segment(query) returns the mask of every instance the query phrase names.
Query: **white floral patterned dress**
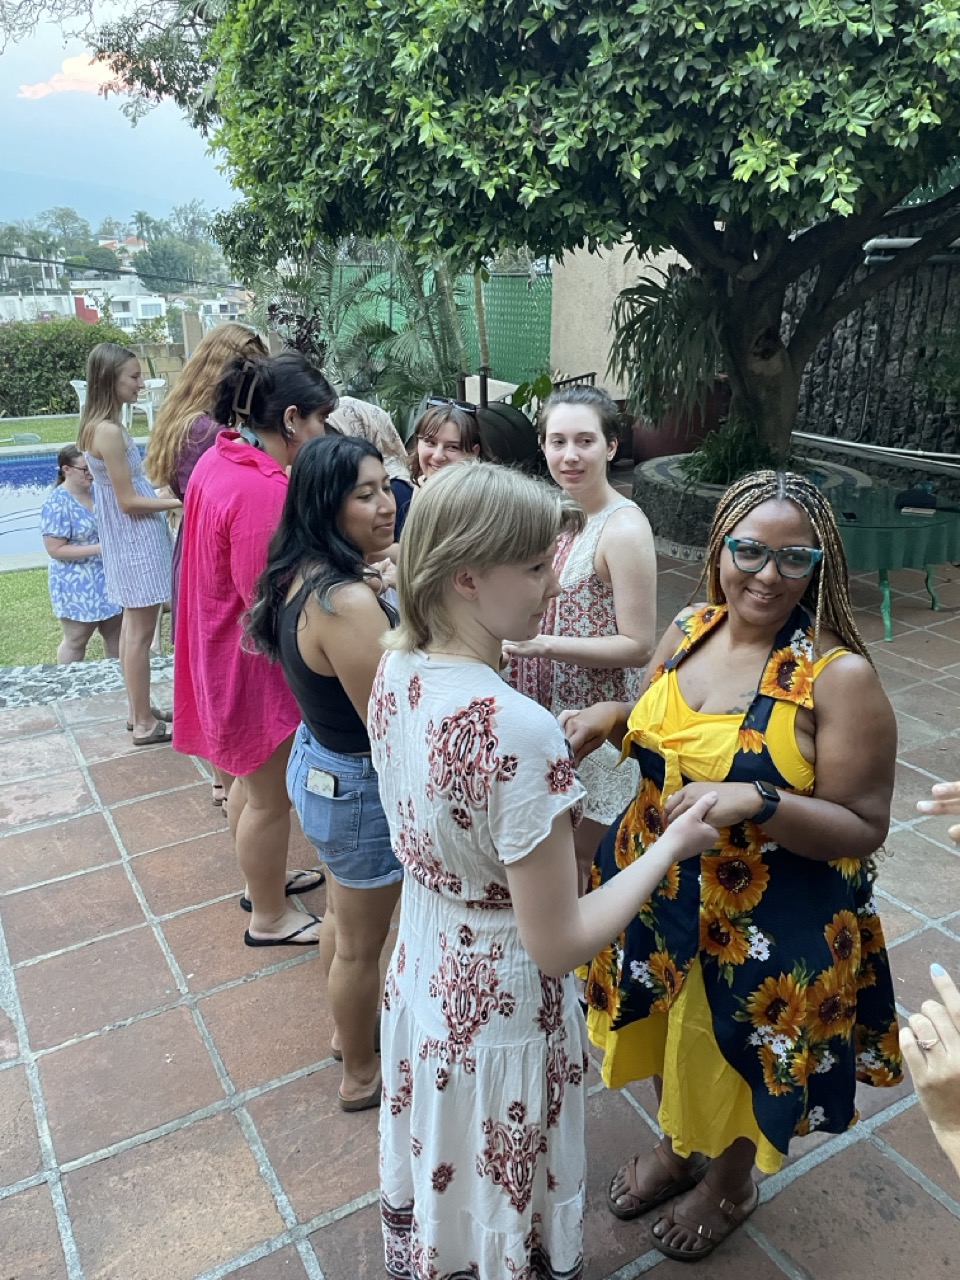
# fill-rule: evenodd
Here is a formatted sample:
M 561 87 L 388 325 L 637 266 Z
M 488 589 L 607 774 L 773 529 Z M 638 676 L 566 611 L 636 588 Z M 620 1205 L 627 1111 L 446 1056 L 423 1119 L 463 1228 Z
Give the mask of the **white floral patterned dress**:
M 550 603 L 541 624 L 540 634 L 591 638 L 618 634 L 613 588 L 599 577 L 594 567 L 598 545 L 607 520 L 619 509 L 636 505 L 628 498 L 619 498 L 589 517 L 579 535 L 564 534 L 559 537 L 553 564 L 562 593 Z M 634 704 L 639 698 L 643 675 L 643 668 L 594 668 L 537 657 L 513 658 L 503 676 L 511 685 L 556 715 L 565 710 L 589 707 L 603 700 Z M 640 776 L 635 761 L 629 758 L 620 763 L 620 752 L 612 743 L 604 743 L 577 767 L 587 794 L 583 815 L 606 826 L 615 821 L 634 798 Z
M 582 1274 L 586 1036 L 571 979 L 544 976 L 522 948 L 503 866 L 528 855 L 546 837 L 557 815 L 578 809 L 584 793 L 570 762 L 565 740 L 553 717 L 509 687 L 487 666 L 394 651 L 383 659 L 372 692 L 368 728 L 395 851 L 405 870 L 398 939 L 386 979 L 382 1029 L 381 1198 L 387 1274 L 397 1280 L 579 1280 Z

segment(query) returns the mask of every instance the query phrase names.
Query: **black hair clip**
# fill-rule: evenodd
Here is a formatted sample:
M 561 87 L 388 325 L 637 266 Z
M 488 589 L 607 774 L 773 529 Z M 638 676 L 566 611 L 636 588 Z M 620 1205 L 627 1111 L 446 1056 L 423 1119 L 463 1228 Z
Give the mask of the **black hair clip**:
M 252 400 L 260 380 L 260 372 L 252 361 L 246 360 L 242 367 L 233 402 L 231 412 L 239 418 L 248 418 L 252 411 Z M 248 375 L 252 375 L 247 383 Z

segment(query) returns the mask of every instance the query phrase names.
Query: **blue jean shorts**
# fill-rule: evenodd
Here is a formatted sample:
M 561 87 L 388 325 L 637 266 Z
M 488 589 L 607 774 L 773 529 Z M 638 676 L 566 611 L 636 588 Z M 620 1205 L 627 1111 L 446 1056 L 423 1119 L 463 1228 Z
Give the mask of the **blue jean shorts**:
M 320 859 L 337 883 L 349 888 L 376 888 L 399 882 L 402 878 L 402 867 L 392 850 L 388 825 L 380 800 L 377 775 L 370 757 L 340 754 L 319 744 L 303 723 L 295 736 L 286 774 L 287 789 L 306 836 L 316 848 Z M 330 775 L 334 778 L 333 794 L 321 794 L 328 790 Z

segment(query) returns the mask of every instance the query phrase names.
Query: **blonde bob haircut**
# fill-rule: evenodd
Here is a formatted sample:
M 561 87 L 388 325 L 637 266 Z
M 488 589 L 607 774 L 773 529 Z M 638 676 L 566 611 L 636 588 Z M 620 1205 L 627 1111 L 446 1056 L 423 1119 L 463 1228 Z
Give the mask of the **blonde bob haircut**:
M 402 535 L 397 569 L 400 624 L 384 641 L 388 648 L 408 651 L 451 640 L 454 635 L 445 602 L 455 572 L 466 566 L 484 572 L 502 565 L 525 563 L 545 554 L 559 533 L 579 533 L 586 520 L 582 509 L 560 489 L 509 468 L 485 461 L 456 463 L 443 469 L 415 498 Z

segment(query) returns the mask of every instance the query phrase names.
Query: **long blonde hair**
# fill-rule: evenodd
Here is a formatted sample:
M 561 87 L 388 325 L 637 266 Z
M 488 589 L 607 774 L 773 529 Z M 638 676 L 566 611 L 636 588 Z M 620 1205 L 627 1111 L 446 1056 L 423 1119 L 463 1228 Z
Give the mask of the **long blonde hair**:
M 560 533 L 580 531 L 586 521 L 582 508 L 560 489 L 503 466 L 480 461 L 457 463 L 445 468 L 425 486 L 412 507 L 401 538 L 397 574 L 401 624 L 383 641 L 387 647 L 410 652 L 431 642 L 445 642 L 452 638 L 452 625 L 444 602 L 455 571 L 466 565 L 484 571 L 497 566 L 522 563 L 545 553 Z
M 82 451 L 88 451 L 92 446 L 95 429 L 102 421 L 120 423 L 122 405 L 117 393 L 117 383 L 121 369 L 128 361 L 138 358 L 133 351 L 111 342 L 104 342 L 95 346 L 88 355 L 86 369 L 87 393 L 78 428 L 77 445 Z
M 145 470 L 155 485 L 175 486 L 179 456 L 192 424 L 202 414 L 212 415 L 218 385 L 228 361 L 239 355 L 251 360 L 265 356 L 268 350 L 255 331 L 235 322 L 226 322 L 205 333 L 184 368 L 179 379 L 160 407 L 154 428 L 149 437 L 145 460 Z

